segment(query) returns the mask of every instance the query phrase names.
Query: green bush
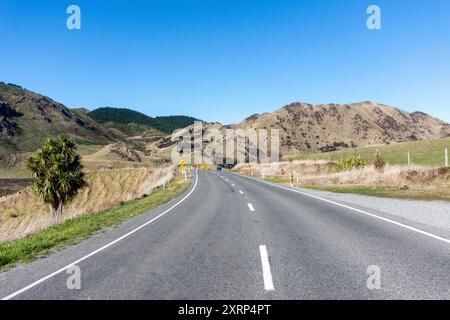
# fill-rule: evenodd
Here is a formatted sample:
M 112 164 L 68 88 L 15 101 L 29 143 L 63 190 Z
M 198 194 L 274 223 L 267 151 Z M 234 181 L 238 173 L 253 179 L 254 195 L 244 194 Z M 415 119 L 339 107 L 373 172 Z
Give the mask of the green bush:
M 367 161 L 363 159 L 358 155 L 359 156 L 353 155 L 348 155 L 346 159 L 341 161 L 336 164 L 336 170 L 339 172 L 344 171 L 348 171 L 354 169 L 358 169 L 363 167 L 367 165 L 368 163 Z

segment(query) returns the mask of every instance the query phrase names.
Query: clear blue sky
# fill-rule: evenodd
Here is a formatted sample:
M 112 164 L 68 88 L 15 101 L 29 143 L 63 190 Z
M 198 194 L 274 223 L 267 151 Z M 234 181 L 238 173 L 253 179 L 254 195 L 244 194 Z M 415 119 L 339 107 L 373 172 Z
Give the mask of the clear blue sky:
M 25 1 L 2 0 L 0 4 L 0 81 L 16 83 L 50 97 L 70 107 L 84 106 L 92 109 L 103 106 L 128 107 L 152 115 L 187 114 L 209 121 L 236 122 L 251 114 L 272 111 L 290 102 L 301 101 L 316 103 L 345 103 L 369 100 L 394 105 L 410 111 L 421 110 L 450 122 L 450 0 L 338 0 L 144 0 L 140 1 L 58 0 Z M 71 4 L 79 5 L 82 12 L 82 30 L 70 32 L 66 27 L 66 8 Z M 371 31 L 366 28 L 366 10 L 369 4 L 378 4 L 382 10 L 382 30 Z

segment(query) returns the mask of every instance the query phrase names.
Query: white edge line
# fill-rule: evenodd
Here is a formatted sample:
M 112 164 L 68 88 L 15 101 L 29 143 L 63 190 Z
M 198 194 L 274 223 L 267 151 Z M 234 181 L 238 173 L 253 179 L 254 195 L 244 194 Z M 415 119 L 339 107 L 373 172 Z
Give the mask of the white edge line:
M 450 239 L 439 236 L 433 234 L 414 227 L 409 226 L 405 224 L 367 212 L 356 208 L 323 198 L 297 190 L 282 186 L 274 184 L 264 181 L 250 177 L 245 176 L 241 174 L 240 176 L 260 182 L 271 186 L 281 188 L 286 190 L 304 195 L 310 197 L 348 209 L 386 222 L 388 222 L 398 226 L 418 233 L 444 242 L 450 245 Z
M 259 247 L 261 259 L 263 274 L 264 284 L 265 290 L 270 291 L 276 290 L 275 289 L 273 283 L 272 275 L 271 273 L 270 266 L 267 249 L 265 245 L 260 245 Z
M 249 210 L 251 211 L 255 211 L 255 210 L 252 204 L 250 203 L 248 203 Z
M 124 239 L 138 231 L 148 225 L 155 221 L 176 207 L 190 196 L 196 188 L 198 181 L 198 174 L 196 170 L 196 177 L 194 185 L 190 192 L 178 202 L 157 216 L 140 226 L 122 236 L 115 240 L 105 245 L 83 257 L 60 269 L 50 274 L 15 292 L 1 299 L 2 300 L 9 300 L 26 291 L 55 276 L 61 273 L 74 265 L 75 265 L 102 251 Z

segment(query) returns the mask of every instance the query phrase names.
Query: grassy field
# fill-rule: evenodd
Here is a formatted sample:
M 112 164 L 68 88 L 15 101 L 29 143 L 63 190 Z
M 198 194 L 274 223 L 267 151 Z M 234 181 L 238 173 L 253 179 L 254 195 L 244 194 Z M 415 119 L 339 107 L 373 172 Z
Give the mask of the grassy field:
M 143 132 L 151 130 L 156 131 L 154 128 L 147 125 L 134 123 L 127 124 L 123 124 L 115 122 L 106 122 L 102 124 L 102 125 L 107 128 L 112 129 L 116 129 L 125 134 L 129 136 L 135 136 L 143 133 Z
M 107 227 L 115 226 L 124 221 L 146 212 L 175 198 L 183 193 L 189 187 L 189 183 L 185 183 L 183 178 L 176 178 L 163 190 L 159 188 L 149 195 L 140 199 L 127 202 L 115 208 L 75 218 L 49 228 L 38 233 L 19 240 L 11 241 L 0 244 L 0 270 L 5 270 L 19 263 L 27 263 L 37 258 L 44 256 L 61 249 L 68 245 L 74 244 L 98 232 Z
M 423 165 L 440 166 L 444 166 L 444 149 L 447 148 L 450 150 L 450 138 L 444 138 L 446 139 L 441 139 L 421 141 L 416 141 L 375 147 L 364 147 L 358 148 L 325 153 L 297 155 L 293 156 L 285 157 L 285 160 L 323 160 L 340 161 L 350 154 L 361 155 L 362 158 L 372 162 L 376 150 L 379 150 L 386 161 L 393 165 L 403 165 L 407 164 L 407 153 L 410 152 L 411 164 Z
M 81 156 L 85 156 L 96 153 L 98 151 L 106 145 L 87 144 L 79 144 L 81 145 L 77 145 L 78 150 L 77 151 Z
M 21 160 L 14 165 L 10 166 L 0 165 L 0 178 L 31 178 L 25 166 L 25 162 L 27 158 L 32 154 L 30 153 L 26 153 L 21 156 Z M 82 156 L 87 156 L 93 154 L 99 150 L 104 147 L 104 145 L 88 144 L 77 144 L 78 149 L 78 153 Z
M 17 164 L 17 165 L 10 167 L 0 167 L 0 178 L 30 178 L 30 175 L 23 164 Z

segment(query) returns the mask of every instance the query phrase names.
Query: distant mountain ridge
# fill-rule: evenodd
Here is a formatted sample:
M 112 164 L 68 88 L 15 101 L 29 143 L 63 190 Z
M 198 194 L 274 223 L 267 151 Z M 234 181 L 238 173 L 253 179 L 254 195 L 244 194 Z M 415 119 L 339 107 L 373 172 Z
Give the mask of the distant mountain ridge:
M 274 128 L 280 130 L 280 149 L 284 155 L 308 152 L 323 152 L 360 146 L 381 145 L 410 141 L 450 137 L 450 124 L 421 112 L 414 112 L 410 113 L 400 109 L 386 105 L 366 101 L 361 103 L 345 104 L 330 104 L 314 105 L 306 103 L 293 103 L 273 112 L 253 115 L 241 122 L 230 126 L 234 128 L 247 129 L 251 128 L 262 129 Z
M 196 119 L 192 117 L 184 116 L 150 117 L 142 113 L 128 109 L 100 108 L 90 112 L 86 108 L 70 109 L 49 98 L 15 85 L 0 82 L 0 160 L 11 154 L 35 151 L 42 143 L 44 139 L 61 134 L 70 135 L 77 143 L 90 144 L 107 144 L 122 142 L 136 146 L 143 150 L 148 149 L 155 153 L 172 145 L 168 136 L 174 130 L 191 126 Z M 361 103 L 345 104 L 329 104 L 315 105 L 299 102 L 290 104 L 273 112 L 253 115 L 239 123 L 224 126 L 219 123 L 210 123 L 205 126 L 213 126 L 223 130 L 227 128 L 244 129 L 278 129 L 280 133 L 280 150 L 282 155 L 315 152 L 323 152 L 346 148 L 382 145 L 408 141 L 434 139 L 450 137 L 450 124 L 421 112 L 408 112 L 391 106 L 366 101 Z
M 23 153 L 35 151 L 45 139 L 62 134 L 72 137 L 79 144 L 99 144 L 104 145 L 119 142 L 123 142 L 135 148 L 144 150 L 147 140 L 151 141 L 165 136 L 176 129 L 183 128 L 191 124 L 197 119 L 186 116 L 173 116 L 151 117 L 133 110 L 125 109 L 103 108 L 91 111 L 86 108 L 77 108 L 71 109 L 47 97 L 14 84 L 0 82 L 0 165 L 13 155 Z
M 186 127 L 194 123 L 194 121 L 200 121 L 197 119 L 192 117 L 179 115 L 175 116 L 163 116 L 151 117 L 144 114 L 143 113 L 125 108 L 118 108 L 105 107 L 99 108 L 87 113 L 87 115 L 99 123 L 106 123 L 111 122 L 125 125 L 132 124 L 136 124 L 145 125 L 165 133 L 172 133 L 174 130 Z

